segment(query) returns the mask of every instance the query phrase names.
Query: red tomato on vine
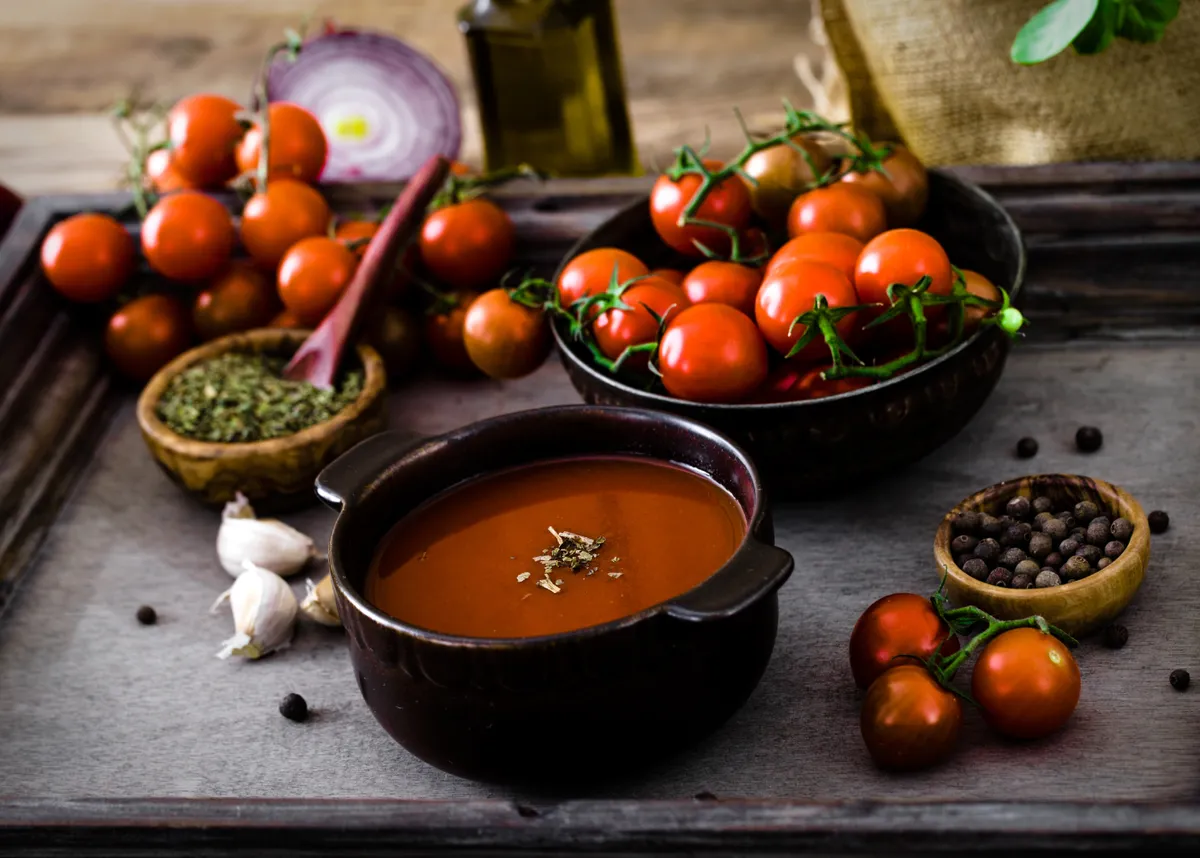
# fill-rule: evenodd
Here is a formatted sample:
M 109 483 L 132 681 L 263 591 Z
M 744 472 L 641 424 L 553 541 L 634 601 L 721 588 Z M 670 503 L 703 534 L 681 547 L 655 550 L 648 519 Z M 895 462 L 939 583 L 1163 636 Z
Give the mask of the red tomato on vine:
M 823 294 L 830 308 L 851 307 L 860 303 L 853 285 L 840 271 L 828 265 L 803 259 L 780 268 L 764 279 L 756 297 L 755 318 L 767 342 L 779 353 L 786 356 L 807 330 L 806 325 L 794 323 L 799 316 L 813 309 L 817 296 Z M 819 334 L 795 357 L 809 361 L 828 360 L 830 351 L 823 337 Z M 857 332 L 858 313 L 851 313 L 837 323 L 836 327 L 843 340 L 853 339 Z
M 266 326 L 276 314 L 277 298 L 273 283 L 257 268 L 247 262 L 234 262 L 227 270 L 196 296 L 192 310 L 193 328 L 202 342 L 229 334 Z
M 144 171 L 151 188 L 156 192 L 162 194 L 184 189 L 195 189 L 197 186 L 182 175 L 174 164 L 171 152 L 166 149 L 158 149 L 148 154 L 144 167 Z
M 649 273 L 646 265 L 631 253 L 617 248 L 597 248 L 585 252 L 573 258 L 562 270 L 557 283 L 559 304 L 565 309 L 581 299 L 605 292 L 613 282 L 614 269 L 616 273 L 616 282 L 620 284 Z
M 328 143 L 318 120 L 307 110 L 297 105 L 285 102 L 276 102 L 269 105 L 268 119 L 270 124 L 269 170 L 268 178 L 289 178 L 310 184 L 317 183 L 324 168 L 328 151 Z M 257 124 L 246 132 L 236 152 L 237 167 L 241 172 L 254 174 L 257 170 L 261 149 L 261 129 Z
M 317 325 L 336 304 L 353 277 L 357 266 L 357 258 L 337 239 L 324 236 L 312 236 L 301 240 L 291 247 L 281 260 L 278 271 L 278 293 L 285 307 L 306 325 Z
M 903 655 L 926 659 L 938 652 L 947 657 L 959 651 L 959 641 L 939 615 L 928 598 L 908 593 L 887 595 L 871 604 L 858 619 L 851 634 L 849 644 L 849 662 L 854 679 L 859 688 L 866 688 L 888 669 L 904 661 Z
M 857 261 L 864 246 L 862 242 L 849 235 L 833 232 L 814 232 L 800 235 L 791 239 L 778 250 L 768 263 L 764 272 L 768 276 L 779 268 L 796 260 L 806 260 L 825 263 L 841 271 L 853 283 Z
M 912 287 L 925 275 L 933 279 L 927 291 L 931 294 L 951 295 L 953 286 L 953 274 L 949 258 L 940 243 L 926 233 L 910 229 L 896 229 L 885 232 L 868 242 L 857 260 L 854 284 L 863 303 L 880 303 L 885 307 L 891 303 L 886 291 L 890 285 L 897 283 Z
M 947 759 L 956 747 L 963 720 L 962 707 L 958 697 L 940 685 L 923 665 L 905 664 L 889 669 L 872 682 L 865 695 L 860 717 L 860 729 L 869 754 L 880 768 L 895 771 L 912 771 L 930 767 Z
M 437 363 L 446 369 L 458 374 L 474 374 L 480 372 L 465 348 L 464 328 L 467 312 L 480 295 L 472 292 L 457 292 L 449 296 L 454 302 L 453 306 L 426 314 L 424 326 L 425 340 Z
M 868 387 L 872 382 L 868 379 L 860 377 L 850 377 L 828 381 L 821 377 L 822 373 L 832 367 L 828 365 L 816 365 L 802 361 L 790 360 L 782 363 L 773 370 L 755 396 L 754 401 L 762 403 L 803 401 L 834 396 Z
M 763 278 L 762 270 L 728 261 L 710 260 L 699 265 L 690 272 L 683 281 L 682 288 L 692 304 L 710 303 L 721 303 L 731 306 L 753 318 L 756 297 Z
M 1062 728 L 1076 708 L 1081 692 L 1081 678 L 1078 664 L 1066 646 L 1056 638 L 1035 628 L 1020 628 L 1005 632 L 989 642 L 981 653 L 973 671 L 971 689 L 973 697 L 983 710 L 985 720 L 1000 733 L 1016 738 L 1031 739 L 1044 737 Z
M 515 240 L 515 232 L 511 219 L 500 207 L 486 198 L 478 197 L 439 208 L 428 215 L 420 233 L 419 244 L 421 259 L 426 269 L 443 284 L 458 290 L 472 290 L 497 283 L 512 259 Z
M 862 242 L 868 242 L 887 228 L 885 209 L 879 197 L 869 191 L 851 184 L 837 183 L 830 186 L 813 190 L 800 195 L 793 203 L 788 216 L 788 234 L 793 238 L 802 234 L 818 232 L 835 232 L 849 235 Z
M 664 386 L 670 394 L 681 399 L 699 402 L 737 402 L 746 398 L 761 385 L 768 372 L 767 350 L 759 330 L 746 315 L 724 304 L 698 304 L 683 310 L 669 326 L 660 343 L 658 365 Z
M 686 173 L 676 180 L 665 174 L 659 176 L 652 190 L 650 200 L 651 217 L 655 230 L 666 244 L 681 253 L 692 256 L 705 255 L 696 245 L 701 244 L 718 255 L 727 255 L 731 248 L 731 240 L 727 232 L 710 226 L 680 225 L 680 218 L 704 180 L 699 174 Z M 722 224 L 740 232 L 747 226 L 751 216 L 751 205 L 749 193 L 739 176 L 733 175 L 716 184 L 692 216 L 696 220 Z M 720 161 L 704 160 L 704 166 L 712 172 L 723 167 Z
M 660 278 L 649 277 L 634 284 L 621 293 L 621 301 L 632 309 L 627 310 L 616 308 L 601 313 L 593 322 L 593 335 L 602 353 L 611 360 L 616 360 L 630 347 L 657 341 L 660 327 L 656 315 L 667 324 L 691 303 L 678 286 Z M 643 365 L 648 358 L 644 357 L 636 363 Z
M 185 306 L 176 298 L 158 293 L 135 299 L 124 306 L 111 317 L 107 326 L 105 337 L 106 354 L 122 374 L 137 381 L 146 381 L 165 365 L 187 349 L 191 342 L 190 314 Z
M 887 175 L 876 170 L 870 170 L 862 173 L 849 172 L 842 176 L 841 181 L 857 185 L 879 196 L 884 205 L 889 226 L 894 228 L 912 226 L 919 220 L 925 209 L 929 193 L 928 176 L 925 166 L 906 148 L 893 145 L 891 153 L 881 163 Z
M 135 252 L 133 239 L 120 223 L 108 215 L 82 212 L 57 223 L 47 235 L 41 247 L 41 264 L 43 272 L 53 287 L 66 298 L 81 303 L 101 302 L 115 297 L 132 272 Z
M 549 328 L 543 312 L 512 300 L 506 289 L 498 288 L 484 293 L 472 302 L 463 319 L 462 341 L 467 354 L 474 365 L 491 378 L 502 379 L 514 379 L 530 374 L 543 363 L 549 352 L 551 344 Z
M 234 228 L 230 214 L 221 203 L 201 192 L 185 190 L 164 197 L 149 211 L 142 225 L 141 238 L 143 253 L 150 266 L 159 273 L 173 280 L 194 282 L 208 279 L 222 272 L 229 263 L 234 241 Z
M 241 225 L 241 242 L 256 263 L 265 270 L 274 271 L 288 249 L 305 237 L 326 235 L 330 218 L 330 210 L 323 197 L 310 186 L 294 180 L 277 179 L 270 182 L 266 190 L 254 194 L 245 204 Z
M 193 187 L 210 187 L 220 185 L 235 177 L 238 169 L 235 157 L 235 151 L 244 131 L 236 116 L 241 109 L 237 103 L 220 95 L 208 94 L 196 94 L 185 98 L 176 103 L 167 116 L 167 133 L 170 144 L 170 166 Z

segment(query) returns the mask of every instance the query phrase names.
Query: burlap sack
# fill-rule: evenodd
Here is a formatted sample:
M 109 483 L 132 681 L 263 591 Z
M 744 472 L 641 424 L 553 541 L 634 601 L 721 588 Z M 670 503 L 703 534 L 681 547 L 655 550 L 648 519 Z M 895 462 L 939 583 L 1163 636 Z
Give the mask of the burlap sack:
M 923 161 L 933 164 L 1025 164 L 1097 160 L 1182 160 L 1200 158 L 1200 2 L 1187 0 L 1159 44 L 1138 44 L 1116 39 L 1103 54 L 1082 57 L 1069 50 L 1035 67 L 1012 64 L 1008 54 L 1017 31 L 1047 0 L 822 0 L 822 12 L 829 43 L 849 85 L 851 113 L 856 126 L 878 140 L 903 140 Z

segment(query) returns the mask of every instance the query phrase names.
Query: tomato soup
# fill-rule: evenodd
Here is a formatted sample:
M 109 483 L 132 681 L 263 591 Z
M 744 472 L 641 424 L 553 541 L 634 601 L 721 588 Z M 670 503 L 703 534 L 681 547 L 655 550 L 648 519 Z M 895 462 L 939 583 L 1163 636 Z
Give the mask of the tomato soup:
M 428 630 L 471 637 L 520 638 L 571 631 L 628 616 L 682 594 L 708 578 L 734 554 L 748 527 L 736 499 L 711 480 L 685 468 L 636 457 L 596 457 L 544 462 L 483 477 L 439 495 L 401 520 L 382 541 L 366 578 L 365 595 L 370 603 L 397 619 Z

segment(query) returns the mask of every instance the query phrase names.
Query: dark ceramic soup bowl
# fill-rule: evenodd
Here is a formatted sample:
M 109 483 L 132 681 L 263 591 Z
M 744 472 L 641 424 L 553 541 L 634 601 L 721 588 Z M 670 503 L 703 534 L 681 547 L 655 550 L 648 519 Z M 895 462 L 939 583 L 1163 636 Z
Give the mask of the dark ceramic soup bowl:
M 556 344 L 569 378 L 587 403 L 667 410 L 705 423 L 730 436 L 753 457 L 776 498 L 809 498 L 849 489 L 922 458 L 953 437 L 980 410 L 1002 373 L 1010 343 L 993 325 L 980 330 L 947 353 L 904 374 L 860 390 L 820 399 L 766 404 L 702 404 L 671 397 L 658 383 L 648 389 L 641 378 L 616 376 L 595 363 L 585 345 L 573 340 L 561 322 L 553 326 Z M 980 273 L 1017 299 L 1025 270 L 1025 255 L 1020 231 L 1002 207 L 982 189 L 945 171 L 929 171 L 930 198 L 919 227 L 939 240 L 956 266 Z M 613 216 L 577 243 L 564 258 L 558 274 L 573 257 L 597 247 L 618 247 L 633 253 L 651 268 L 690 268 L 702 260 L 683 258 L 660 240 L 651 223 L 648 200 L 642 199 Z
M 363 698 L 383 727 L 411 753 L 447 772 L 479 780 L 510 783 L 588 779 L 634 767 L 700 739 L 732 715 L 756 687 L 773 651 L 778 617 L 777 591 L 794 568 L 790 554 L 774 546 L 771 517 L 755 466 L 741 449 L 715 431 L 682 417 L 643 410 L 580 405 L 519 412 L 480 422 L 428 440 L 393 431 L 366 440 L 325 469 L 316 482 L 319 497 L 339 512 L 330 540 L 329 559 L 339 612 L 349 635 L 352 663 Z M 684 465 L 708 475 L 733 495 L 748 521 L 748 532 L 732 558 L 706 581 L 660 605 L 606 624 L 549 636 L 502 640 L 455 636 L 429 631 L 390 617 L 365 601 L 364 583 L 377 546 L 398 520 L 440 491 L 493 472 L 538 461 L 597 455 L 633 455 Z

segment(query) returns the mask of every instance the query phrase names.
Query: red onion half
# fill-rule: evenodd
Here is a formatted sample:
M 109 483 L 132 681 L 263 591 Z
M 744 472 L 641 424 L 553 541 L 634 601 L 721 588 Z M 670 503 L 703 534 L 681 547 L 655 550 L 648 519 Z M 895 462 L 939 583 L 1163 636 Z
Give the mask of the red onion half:
M 373 181 L 400 181 L 409 179 L 430 158 L 439 154 L 454 160 L 459 154 L 462 132 L 458 101 L 452 83 L 428 57 L 389 35 L 365 31 L 337 30 L 307 41 L 295 62 L 275 62 L 268 75 L 268 100 L 293 102 L 309 110 L 319 120 L 329 143 L 329 154 L 322 176 L 322 182 Z

